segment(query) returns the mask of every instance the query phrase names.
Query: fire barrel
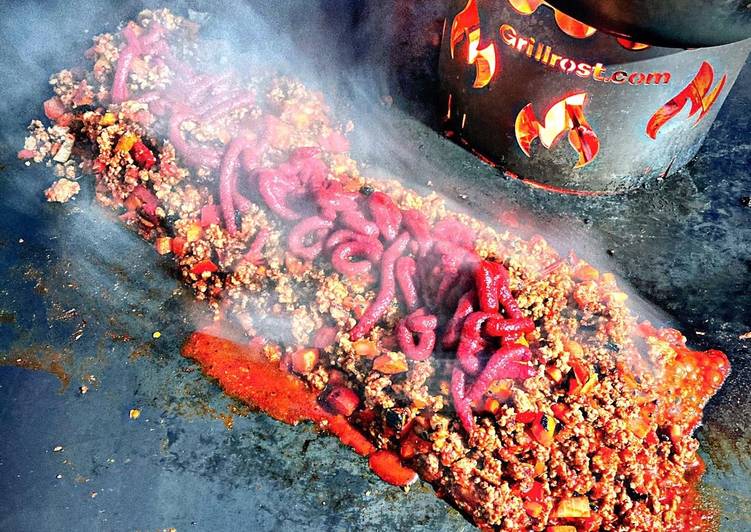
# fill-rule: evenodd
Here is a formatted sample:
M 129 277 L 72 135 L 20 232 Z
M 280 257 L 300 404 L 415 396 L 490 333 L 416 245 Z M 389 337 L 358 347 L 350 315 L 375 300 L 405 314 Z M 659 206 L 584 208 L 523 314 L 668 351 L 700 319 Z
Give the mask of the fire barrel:
M 751 39 L 719 46 L 688 49 L 652 46 L 609 34 L 578 21 L 539 0 L 453 0 L 443 28 L 440 57 L 441 105 L 447 134 L 506 172 L 547 188 L 576 193 L 614 193 L 636 188 L 651 180 L 667 176 L 681 168 L 696 154 L 751 49 Z

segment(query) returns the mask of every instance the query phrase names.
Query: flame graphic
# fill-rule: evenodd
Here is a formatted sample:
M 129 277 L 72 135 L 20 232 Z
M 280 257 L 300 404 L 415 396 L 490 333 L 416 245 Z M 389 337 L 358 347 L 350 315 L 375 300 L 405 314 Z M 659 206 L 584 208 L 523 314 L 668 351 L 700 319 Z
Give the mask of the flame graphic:
M 596 33 L 596 28 L 583 23 L 550 6 L 553 10 L 555 19 L 559 29 L 571 37 L 579 39 L 584 39 L 590 37 Z M 532 15 L 542 5 L 549 5 L 543 0 L 508 0 L 513 9 L 523 15 Z M 618 43 L 625 48 L 633 51 L 644 50 L 650 46 L 621 38 L 617 38 Z
M 550 149 L 556 145 L 564 132 L 568 131 L 568 138 L 571 145 L 578 154 L 579 158 L 575 168 L 580 168 L 588 164 L 597 156 L 600 146 L 599 138 L 587 121 L 584 115 L 584 107 L 587 101 L 587 92 L 580 92 L 566 97 L 555 103 L 546 113 L 542 124 L 537 118 L 531 103 L 526 105 L 517 116 L 515 124 L 515 132 L 517 141 L 521 149 L 527 156 L 531 158 L 531 144 L 537 137 L 545 148 Z
M 479 47 L 481 38 L 480 21 L 476 0 L 468 0 L 466 5 L 454 18 L 451 26 L 450 41 L 450 55 L 454 59 L 456 46 L 466 38 L 468 44 L 466 62 L 470 65 L 474 64 L 476 69 L 475 79 L 473 83 L 473 88 L 481 88 L 487 86 L 496 72 L 496 50 L 493 41 L 483 48 Z
M 568 35 L 575 38 L 582 39 L 592 36 L 597 30 L 569 16 L 552 7 L 554 13 L 555 19 L 559 29 Z M 547 5 L 544 0 L 509 0 L 510 5 L 518 12 L 523 15 L 532 15 L 542 5 Z
M 596 28 L 587 25 L 557 10 L 554 10 L 554 16 L 557 24 L 561 31 L 574 38 L 583 39 L 590 37 L 597 31 Z
M 706 115 L 714 104 L 725 85 L 727 78 L 727 74 L 723 75 L 715 87 L 710 91 L 711 86 L 714 80 L 714 71 L 710 63 L 704 61 L 693 80 L 679 93 L 656 111 L 649 121 L 646 127 L 646 134 L 654 140 L 660 129 L 670 120 L 680 113 L 687 102 L 691 102 L 689 116 L 692 116 L 702 109 L 692 127 L 696 126 Z
M 509 0 L 509 2 L 513 8 L 521 14 L 526 15 L 530 15 L 534 13 L 541 4 L 545 3 L 544 0 Z
M 623 47 L 630 50 L 637 51 L 643 50 L 649 48 L 650 46 L 646 44 L 640 43 L 626 39 L 621 37 L 615 38 L 619 44 Z

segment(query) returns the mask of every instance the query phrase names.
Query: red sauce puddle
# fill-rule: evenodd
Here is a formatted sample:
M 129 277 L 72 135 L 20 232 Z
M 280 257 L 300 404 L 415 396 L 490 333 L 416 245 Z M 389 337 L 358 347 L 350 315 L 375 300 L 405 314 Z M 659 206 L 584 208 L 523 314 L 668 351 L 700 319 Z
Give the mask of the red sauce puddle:
M 368 456 L 371 469 L 384 481 L 400 486 L 409 485 L 417 479 L 416 472 L 402 465 L 396 454 L 386 450 L 377 450 L 371 442 L 343 416 L 330 413 L 318 403 L 317 394 L 302 381 L 268 360 L 257 347 L 242 345 L 217 335 L 218 331 L 213 328 L 192 334 L 182 349 L 183 356 L 195 360 L 205 374 L 217 380 L 225 393 L 263 411 L 275 419 L 293 425 L 303 421 L 313 422 L 321 429 L 333 434 L 361 456 Z

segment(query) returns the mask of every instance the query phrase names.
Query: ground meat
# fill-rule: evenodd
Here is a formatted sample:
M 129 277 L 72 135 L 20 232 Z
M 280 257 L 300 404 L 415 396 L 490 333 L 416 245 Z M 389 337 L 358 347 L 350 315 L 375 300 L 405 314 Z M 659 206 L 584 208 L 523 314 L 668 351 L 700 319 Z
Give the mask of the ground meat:
M 54 96 L 44 104 L 50 126 L 33 120 L 19 157 L 29 162 L 48 162 L 61 179 L 46 191 L 49 201 L 66 201 L 79 191 L 78 169 L 92 171 L 96 199 L 165 255 L 173 254 L 183 280 L 214 310 L 216 318 L 241 329 L 275 363 L 286 364 L 291 353 L 321 340 L 315 367 L 301 377 L 317 392 L 341 382 L 358 394 L 359 410 L 352 418 L 378 447 L 394 450 L 475 523 L 487 529 L 534 530 L 573 525 L 578 530 L 671 530 L 695 524 L 688 472 L 697 467 L 697 441 L 690 435 L 701 419 L 701 409 L 727 373 L 727 360 L 715 351 L 693 352 L 678 332 L 637 321 L 612 275 L 600 272 L 573 256 L 563 257 L 539 235 L 526 240 L 450 210 L 436 193 L 423 197 L 398 182 L 365 180 L 342 135 L 353 126 L 333 124 L 321 94 L 286 76 L 217 77 L 200 106 L 201 91 L 181 84 L 206 82 L 213 74 L 202 63 L 194 24 L 166 10 L 142 11 L 131 29 L 141 37 L 161 25 L 164 51 L 136 56 L 125 78 L 128 99 L 111 104 L 114 78 L 126 45 L 122 32 L 98 35 L 87 53 L 91 70 L 66 69 L 50 77 Z M 430 263 L 413 234 L 402 255 L 415 262 L 422 312 L 435 313 L 435 346 L 425 359 L 401 351 L 397 330 L 413 314 L 395 294 L 380 310 L 377 322 L 359 339 L 349 333 L 390 280 L 376 260 L 367 273 L 349 276 L 333 270 L 326 242 L 340 212 L 318 212 L 305 180 L 321 179 L 341 191 L 338 208 L 355 194 L 358 207 L 375 191 L 386 193 L 399 215 L 412 209 L 420 213 L 431 232 L 439 224 L 454 228 L 442 243 L 458 256 Z M 530 318 L 535 330 L 500 340 L 479 336 L 477 358 L 486 361 L 490 342 L 528 353 L 522 378 L 496 378 L 469 402 L 465 393 L 480 378 L 457 369 L 457 349 L 442 346 L 442 335 L 463 287 L 461 254 L 502 266 L 508 272 L 507 287 L 520 320 Z M 305 235 L 297 247 L 321 249 L 304 257 L 291 253 L 290 234 L 299 220 L 285 219 L 283 206 L 304 221 L 317 214 L 326 217 L 317 234 Z M 241 130 L 255 150 L 223 174 L 220 163 Z M 222 104 L 227 90 L 243 96 L 242 105 L 204 116 L 205 108 Z M 198 107 L 170 127 L 176 101 Z M 565 515 L 573 496 L 586 503 L 588 515 Z M 431 285 L 436 268 L 446 274 L 444 298 L 431 300 L 443 279 Z M 260 173 L 271 170 L 286 175 L 262 190 Z M 303 172 L 300 151 L 316 161 Z M 378 242 L 386 250 L 392 242 L 380 234 Z M 466 384 L 464 394 L 455 394 L 457 381 Z M 363 220 L 375 217 L 364 208 Z
M 74 197 L 80 190 L 80 186 L 78 182 L 63 178 L 53 182 L 55 183 L 44 192 L 48 202 L 56 202 L 65 203 Z

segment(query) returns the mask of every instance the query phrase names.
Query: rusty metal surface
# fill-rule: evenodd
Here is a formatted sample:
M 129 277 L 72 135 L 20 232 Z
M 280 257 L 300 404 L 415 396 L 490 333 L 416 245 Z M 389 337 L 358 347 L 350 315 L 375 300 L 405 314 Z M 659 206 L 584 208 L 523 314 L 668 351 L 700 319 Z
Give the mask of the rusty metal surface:
M 180 530 L 233 529 L 368 530 L 375 529 L 468 530 L 472 527 L 421 483 L 407 494 L 376 479 L 362 459 L 331 438 L 318 435 L 308 426 L 289 427 L 235 405 L 179 355 L 179 346 L 202 314 L 171 274 L 168 261 L 159 258 L 149 247 L 91 205 L 91 197 L 84 195 L 71 207 L 45 204 L 39 195 L 50 178 L 46 168 L 26 168 L 14 158 L 26 124 L 36 114 L 48 73 L 68 64 L 70 54 L 85 47 L 86 36 L 61 51 L 51 39 L 34 56 L 43 59 L 31 65 L 20 49 L 2 51 L 2 78 L 13 81 L 0 105 L 3 117 L 0 149 L 0 269 L 7 280 L 0 288 L 0 355 L 11 362 L 24 357 L 43 369 L 59 363 L 63 369 L 56 374 L 0 365 L 0 530 L 153 530 L 174 527 Z M 355 100 L 350 109 L 357 124 L 354 149 L 358 158 L 424 188 L 438 190 L 462 206 L 491 220 L 507 209 L 543 222 L 547 237 L 617 271 L 647 300 L 670 315 L 696 348 L 720 347 L 728 353 L 734 370 L 720 394 L 710 403 L 699 435 L 708 466 L 703 489 L 719 507 L 724 530 L 751 530 L 749 397 L 751 342 L 737 337 L 751 328 L 751 209 L 741 206 L 740 197 L 751 195 L 751 123 L 747 113 L 751 97 L 751 73 L 747 68 L 740 76 L 696 160 L 672 178 L 622 197 L 593 199 L 555 196 L 508 180 L 413 118 L 392 110 L 363 110 Z M 104 28 L 92 20 L 115 21 L 133 13 L 133 5 L 84 13 L 74 4 L 54 15 L 76 27 Z M 128 418 L 133 408 L 141 410 L 138 420 Z

